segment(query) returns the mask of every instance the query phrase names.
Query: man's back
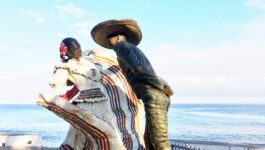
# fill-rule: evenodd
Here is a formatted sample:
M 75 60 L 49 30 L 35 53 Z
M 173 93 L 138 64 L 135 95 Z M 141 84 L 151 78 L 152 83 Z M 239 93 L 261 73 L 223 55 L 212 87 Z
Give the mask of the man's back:
M 117 55 L 117 58 L 121 68 L 126 77 L 128 81 L 131 85 L 138 96 L 139 91 L 138 93 L 137 87 L 147 85 L 157 89 L 162 90 L 164 85 L 161 82 L 158 78 L 151 64 L 147 58 L 141 50 L 132 44 L 131 44 L 127 42 L 119 42 L 114 49 Z

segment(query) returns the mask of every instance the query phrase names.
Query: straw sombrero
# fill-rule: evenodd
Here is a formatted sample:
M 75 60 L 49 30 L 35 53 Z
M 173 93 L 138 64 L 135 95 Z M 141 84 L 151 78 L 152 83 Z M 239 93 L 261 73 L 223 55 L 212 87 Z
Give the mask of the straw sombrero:
M 122 19 L 118 20 L 114 19 L 115 20 L 110 20 L 100 23 L 93 28 L 91 32 L 91 35 L 94 41 L 103 47 L 111 49 L 111 47 L 108 40 L 109 36 L 115 34 L 120 34 L 126 36 L 128 42 L 134 44 L 134 45 L 138 45 L 140 43 L 142 36 L 141 31 L 135 20 L 129 19 Z

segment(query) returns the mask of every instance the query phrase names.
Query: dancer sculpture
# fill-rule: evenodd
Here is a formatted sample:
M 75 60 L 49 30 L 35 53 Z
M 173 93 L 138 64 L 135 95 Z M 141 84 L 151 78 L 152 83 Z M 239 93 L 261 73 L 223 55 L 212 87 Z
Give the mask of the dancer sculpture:
M 50 80 L 50 84 L 55 90 L 53 94 L 40 93 L 41 101 L 38 101 L 38 104 L 48 109 L 71 124 L 71 126 L 66 139 L 59 149 L 73 149 L 77 150 L 81 149 L 90 150 L 120 150 L 126 149 L 130 150 L 137 149 L 144 150 L 143 130 L 144 132 L 143 123 L 143 106 L 136 97 L 130 86 L 124 76 L 114 55 L 110 53 L 99 50 L 93 50 L 81 56 L 81 47 L 75 38 L 67 38 L 62 41 L 60 48 L 60 54 L 63 64 L 55 67 L 54 74 Z M 68 83 L 74 84 L 74 88 L 62 96 L 63 89 Z M 71 102 L 67 101 L 77 95 Z

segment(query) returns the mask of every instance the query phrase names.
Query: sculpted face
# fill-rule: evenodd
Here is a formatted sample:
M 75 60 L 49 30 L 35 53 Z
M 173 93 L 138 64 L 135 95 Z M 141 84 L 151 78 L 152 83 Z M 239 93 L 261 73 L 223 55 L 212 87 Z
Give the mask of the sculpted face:
M 118 36 L 110 37 L 109 40 L 109 44 L 114 47 L 118 44 L 119 40 L 119 36 L 117 35 Z
M 82 53 L 81 49 L 74 49 L 70 51 L 67 52 L 69 53 L 67 53 L 70 58 L 80 59 L 79 58 L 81 57 Z

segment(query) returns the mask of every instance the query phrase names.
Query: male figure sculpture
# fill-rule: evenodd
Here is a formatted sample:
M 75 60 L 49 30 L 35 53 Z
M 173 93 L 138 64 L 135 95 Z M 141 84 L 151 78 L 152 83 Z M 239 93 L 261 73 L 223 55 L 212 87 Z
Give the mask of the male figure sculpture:
M 157 76 L 154 70 L 146 56 L 144 54 L 136 45 L 138 45 L 142 37 L 141 32 L 137 24 L 134 20 L 126 19 L 122 20 L 111 20 L 103 22 L 97 25 L 92 29 L 91 34 L 94 41 L 105 48 L 114 49 L 120 66 L 126 78 L 130 84 L 137 97 L 143 101 L 145 109 L 146 115 L 146 125 L 144 137 L 146 149 L 154 150 L 170 150 L 168 135 L 167 122 L 167 116 L 168 108 L 170 104 L 170 97 L 173 93 L 168 84 L 163 80 Z

